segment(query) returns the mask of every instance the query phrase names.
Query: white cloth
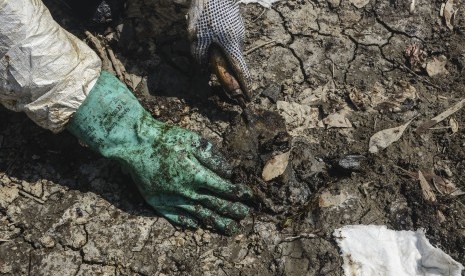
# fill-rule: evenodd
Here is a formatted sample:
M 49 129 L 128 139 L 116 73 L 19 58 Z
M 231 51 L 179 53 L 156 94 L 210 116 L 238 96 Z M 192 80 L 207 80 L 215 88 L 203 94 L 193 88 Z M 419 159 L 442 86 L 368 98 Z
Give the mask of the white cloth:
M 9 109 L 20 112 L 24 112 L 35 122 L 39 125 L 54 132 L 60 132 L 71 116 L 83 102 L 95 83 L 100 74 L 101 62 L 97 55 L 84 43 L 60 27 L 53 19 L 47 8 L 43 4 L 41 0 L 0 0 L 0 103 Z
M 391 276 L 440 276 L 444 275 L 455 276 L 460 276 L 463 269 L 463 265 L 457 262 L 440 249 L 432 246 L 425 236 L 424 231 L 420 230 L 415 232 L 411 231 L 400 231 L 388 230 L 386 226 L 368 225 L 348 225 L 334 231 L 334 236 L 338 244 L 341 249 L 344 262 L 343 266 L 344 274 L 348 276 L 382 275 Z

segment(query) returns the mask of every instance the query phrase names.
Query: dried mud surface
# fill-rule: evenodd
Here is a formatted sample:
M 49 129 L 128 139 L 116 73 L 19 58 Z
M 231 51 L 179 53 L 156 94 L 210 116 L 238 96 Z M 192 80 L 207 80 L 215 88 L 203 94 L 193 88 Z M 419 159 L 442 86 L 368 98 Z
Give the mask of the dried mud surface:
M 242 222 L 243 230 L 231 238 L 204 229 L 193 231 L 176 228 L 154 213 L 115 163 L 104 159 L 83 147 L 68 133 L 54 135 L 34 125 L 23 115 L 0 109 L 0 274 L 11 275 L 342 275 L 342 260 L 331 232 L 346 224 L 380 224 L 396 230 L 413 230 L 424 228 L 430 241 L 461 263 L 465 263 L 465 197 L 451 195 L 433 188 L 437 201 L 426 201 L 415 175 L 419 170 L 446 178 L 460 189 L 465 190 L 465 111 L 461 110 L 451 116 L 460 126 L 454 134 L 449 126 L 449 118 L 420 135 L 414 131 L 420 125 L 465 97 L 465 19 L 462 11 L 455 20 L 453 30 L 448 29 L 440 14 L 441 1 L 417 1 L 414 12 L 409 12 L 410 1 L 369 0 L 365 1 L 314 0 L 282 1 L 267 9 L 257 5 L 242 6 L 247 28 L 246 57 L 251 69 L 255 99 L 252 106 L 258 116 L 252 129 L 242 121 L 241 110 L 225 97 L 218 83 L 196 65 L 190 57 L 186 31 L 186 0 L 130 0 L 122 17 L 105 27 L 84 25 L 57 1 L 45 1 L 58 21 L 74 34 L 85 39 L 84 30 L 90 30 L 95 36 L 105 40 L 134 80 L 135 93 L 146 108 L 159 119 L 197 131 L 221 147 L 236 166 L 235 181 L 246 181 L 258 194 L 253 214 Z M 298 119 L 286 102 L 312 107 L 317 120 L 346 109 L 350 127 L 323 127 Z M 411 124 L 399 141 L 376 154 L 368 153 L 369 138 L 376 132 L 403 124 L 411 120 Z M 404 52 L 410 45 L 418 45 L 424 52 L 426 62 L 445 55 L 447 72 L 430 77 L 422 66 L 416 69 Z M 289 163 L 281 176 L 267 182 L 262 180 L 262 170 L 267 161 L 274 156 L 290 151 Z M 355 102 L 353 91 L 370 99 L 376 94 L 400 96 L 402 100 L 374 105 L 373 101 Z M 348 155 L 359 155 L 363 163 L 355 169 L 345 169 L 337 165 Z M 409 91 L 416 91 L 417 98 L 402 98 Z M 296 121 L 290 122 L 285 116 L 290 113 Z M 312 94 L 324 96 L 314 101 Z

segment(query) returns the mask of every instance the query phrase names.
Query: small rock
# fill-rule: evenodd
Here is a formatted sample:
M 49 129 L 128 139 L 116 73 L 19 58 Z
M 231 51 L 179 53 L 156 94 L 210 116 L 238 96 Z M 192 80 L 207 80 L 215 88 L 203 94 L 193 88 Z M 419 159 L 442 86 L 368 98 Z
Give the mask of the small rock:
M 366 159 L 364 156 L 360 155 L 349 155 L 342 157 L 338 162 L 338 166 L 346 170 L 356 171 L 361 170 L 362 166 L 362 162 Z
M 7 264 L 2 262 L 0 262 L 0 273 L 3 274 L 8 274 L 12 272 L 12 268 L 11 264 Z
M 5 208 L 16 199 L 19 195 L 19 190 L 15 186 L 11 187 L 5 186 L 0 186 L 0 206 L 1 208 Z
M 276 103 L 279 99 L 279 98 L 281 91 L 281 87 L 277 85 L 273 84 L 269 86 L 261 93 L 268 98 L 274 103 Z
M 70 242 L 70 246 L 73 248 L 78 249 L 82 248 L 87 242 L 87 238 L 84 231 L 74 230 L 76 231 L 73 231 Z
M 46 235 L 44 236 L 39 240 L 42 245 L 47 248 L 51 248 L 55 246 L 55 242 L 52 237 L 48 236 L 50 235 Z
M 458 122 L 453 118 L 450 118 L 449 122 L 452 132 L 453 133 L 454 133 L 458 132 L 459 128 Z
M 235 242 L 239 243 L 240 242 L 243 240 L 244 236 L 243 234 L 240 234 L 235 237 Z
M 328 3 L 331 8 L 335 8 L 339 6 L 341 1 L 339 0 L 327 0 Z
M 178 247 L 184 246 L 186 242 L 186 240 L 182 237 L 179 236 L 174 238 L 175 242 L 175 245 Z
M 371 0 L 349 0 L 354 6 L 360 9 L 361 8 L 362 8 L 367 5 L 370 1 Z
M 204 243 L 210 243 L 211 239 L 211 235 L 209 233 L 205 233 L 203 236 L 203 239 Z
M 194 234 L 194 239 L 197 244 L 200 244 L 202 241 L 202 233 L 199 233 L 197 230 Z

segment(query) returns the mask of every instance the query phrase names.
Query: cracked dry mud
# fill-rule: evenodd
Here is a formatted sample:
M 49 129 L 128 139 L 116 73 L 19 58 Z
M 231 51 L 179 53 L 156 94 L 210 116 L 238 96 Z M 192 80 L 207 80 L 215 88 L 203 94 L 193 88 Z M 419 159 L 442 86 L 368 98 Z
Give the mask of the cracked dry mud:
M 215 141 L 237 167 L 234 180 L 247 182 L 259 195 L 253 214 L 242 222 L 243 230 L 237 235 L 228 238 L 206 230 L 191 231 L 175 228 L 148 207 L 130 181 L 113 162 L 104 159 L 82 147 L 67 133 L 54 135 L 34 125 L 23 115 L 0 109 L 0 274 L 19 275 L 342 275 L 341 260 L 332 230 L 347 224 L 382 224 L 397 230 L 424 228 L 430 241 L 461 263 L 465 263 L 465 196 L 454 197 L 434 190 L 438 201 L 430 202 L 423 198 L 419 182 L 405 172 L 432 171 L 446 177 L 460 189 L 465 190 L 464 110 L 453 115 L 459 126 L 458 132 L 452 133 L 445 121 L 420 136 L 414 131 L 422 122 L 438 114 L 465 96 L 465 19 L 462 13 L 456 18 L 454 30 L 450 31 L 440 17 L 440 1 L 418 1 L 413 13 L 409 13 L 410 1 L 394 0 L 349 1 L 345 0 L 281 1 L 268 10 L 256 5 L 242 6 L 247 28 L 246 58 L 250 65 L 256 97 L 253 104 L 257 117 L 254 127 L 245 126 L 239 109 L 224 97 L 216 81 L 200 71 L 190 56 L 185 27 L 186 1 L 150 0 L 129 1 L 124 15 L 108 27 L 87 27 L 80 24 L 60 2 L 45 1 L 58 21 L 79 37 L 89 28 L 96 34 L 106 35 L 109 43 L 129 73 L 144 77 L 136 90 L 139 99 L 157 118 L 194 130 Z M 302 103 L 309 99 L 304 95 L 322 90 L 327 92 L 326 99 L 312 104 L 319 119 L 348 107 L 352 128 L 305 128 L 297 131 L 278 113 L 277 102 Z M 447 74 L 430 77 L 423 71 L 410 68 L 404 55 L 406 48 L 413 44 L 420 45 L 430 58 L 443 55 L 447 58 Z M 408 89 L 417 91 L 418 98 L 402 102 L 400 112 L 381 104 L 369 110 L 354 103 L 349 95 L 354 89 L 368 97 L 378 94 L 394 94 Z M 399 141 L 377 154 L 368 154 L 368 139 L 378 131 L 403 124 L 413 118 L 413 122 Z M 282 176 L 268 182 L 261 180 L 262 167 L 273 156 L 291 150 L 290 161 Z M 346 171 L 332 165 L 348 154 L 365 155 L 362 167 L 355 171 Z M 348 199 L 337 207 L 321 201 L 331 195 Z

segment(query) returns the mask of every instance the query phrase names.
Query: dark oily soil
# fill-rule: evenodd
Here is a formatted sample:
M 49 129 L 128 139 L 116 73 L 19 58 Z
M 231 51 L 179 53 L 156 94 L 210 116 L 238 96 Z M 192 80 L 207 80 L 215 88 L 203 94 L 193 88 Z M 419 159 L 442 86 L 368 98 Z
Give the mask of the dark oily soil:
M 129 74 L 142 78 L 135 91 L 142 104 L 158 119 L 197 131 L 217 144 L 236 167 L 234 180 L 248 183 L 256 193 L 253 214 L 243 222 L 242 233 L 229 238 L 206 230 L 189 231 L 176 228 L 157 216 L 143 201 L 129 178 L 122 173 L 117 165 L 81 147 L 73 137 L 66 133 L 54 135 L 37 127 L 24 116 L 0 108 L 0 186 L 2 193 L 0 204 L 0 274 L 13 275 L 302 275 L 341 275 L 342 260 L 332 233 L 336 228 L 349 224 L 379 224 L 397 230 L 413 230 L 424 228 L 430 241 L 461 263 L 465 263 L 465 196 L 452 196 L 431 184 L 436 197 L 435 202 L 424 198 L 416 172 L 443 177 L 460 189 L 465 191 L 465 111 L 461 110 L 422 134 L 416 133 L 416 128 L 465 97 L 465 17 L 459 11 L 451 31 L 440 16 L 441 1 L 417 1 L 414 12 L 410 12 L 410 1 L 373 0 L 369 1 L 280 1 L 269 10 L 257 5 L 242 6 L 247 28 L 246 58 L 250 66 L 255 97 L 246 114 L 225 95 L 216 81 L 190 57 L 186 28 L 187 1 L 134 0 L 124 4 L 124 12 L 112 14 L 112 22 L 104 24 L 88 23 L 59 1 L 46 0 L 54 18 L 76 35 L 85 39 L 84 31 L 88 30 L 108 44 Z M 313 106 L 319 120 L 347 108 L 351 128 L 308 126 L 297 132 L 284 113 L 295 112 L 296 108 L 279 109 L 281 101 Z M 411 120 L 411 124 L 397 142 L 375 154 L 368 152 L 369 138 L 376 132 L 404 124 Z M 262 169 L 271 158 L 290 151 L 289 163 L 280 176 L 269 181 L 262 180 Z M 445 57 L 445 72 L 430 77 L 424 64 Z M 319 91 L 326 86 L 326 96 L 309 104 L 305 91 Z M 405 53 L 414 46 L 421 50 L 417 56 Z M 403 93 L 416 90 L 417 97 L 402 98 Z M 452 132 L 450 118 L 459 124 L 458 131 Z M 112 1 L 116 11 L 122 9 L 118 1 Z M 336 203 L 328 201 L 328 196 L 342 200 Z M 376 95 L 386 96 L 375 104 Z

